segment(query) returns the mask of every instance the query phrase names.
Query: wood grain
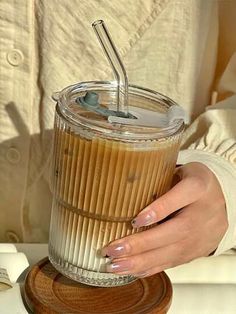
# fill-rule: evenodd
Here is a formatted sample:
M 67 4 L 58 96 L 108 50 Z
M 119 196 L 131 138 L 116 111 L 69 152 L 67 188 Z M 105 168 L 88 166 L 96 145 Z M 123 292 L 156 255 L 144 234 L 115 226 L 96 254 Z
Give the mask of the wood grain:
M 152 314 L 156 313 L 161 314 L 167 313 L 171 303 L 172 295 L 172 288 L 170 280 L 164 272 L 150 277 L 137 280 L 134 282 L 125 286 L 107 288 L 95 287 L 83 285 L 61 275 L 52 265 L 47 257 L 32 267 L 26 278 L 24 290 L 26 304 L 31 308 L 34 313 L 55 314 L 61 313 L 66 314 L 72 314 L 76 313 L 81 314 L 131 314 L 148 313 Z

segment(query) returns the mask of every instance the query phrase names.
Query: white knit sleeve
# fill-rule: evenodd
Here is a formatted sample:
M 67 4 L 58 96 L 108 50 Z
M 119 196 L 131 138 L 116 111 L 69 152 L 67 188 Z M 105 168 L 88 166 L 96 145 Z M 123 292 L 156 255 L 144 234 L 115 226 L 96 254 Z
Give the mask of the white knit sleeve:
M 183 148 L 180 152 L 178 159 L 178 164 L 183 164 L 195 161 L 196 162 L 200 162 L 207 166 L 215 175 L 219 182 L 223 192 L 225 199 L 229 226 L 227 231 L 219 245 L 214 255 L 218 255 L 231 248 L 236 247 L 236 94 L 214 106 L 201 115 L 190 125 L 186 131 L 184 138 Z

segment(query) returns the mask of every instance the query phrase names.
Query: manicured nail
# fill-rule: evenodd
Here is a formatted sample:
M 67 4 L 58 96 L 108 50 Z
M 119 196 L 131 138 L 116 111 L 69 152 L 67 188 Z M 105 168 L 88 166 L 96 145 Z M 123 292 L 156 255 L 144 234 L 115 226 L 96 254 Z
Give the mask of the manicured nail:
M 109 272 L 116 273 L 129 271 L 131 268 L 131 264 L 128 260 L 125 260 L 121 261 L 108 264 L 107 265 L 106 269 L 108 273 Z
M 138 228 L 143 226 L 147 226 L 155 222 L 155 213 L 152 211 L 148 211 L 147 213 L 143 212 L 141 213 L 132 220 L 131 223 L 134 228 Z
M 102 255 L 105 257 L 113 258 L 122 256 L 128 253 L 130 250 L 128 245 L 124 243 L 119 243 L 117 244 L 112 244 L 102 249 Z

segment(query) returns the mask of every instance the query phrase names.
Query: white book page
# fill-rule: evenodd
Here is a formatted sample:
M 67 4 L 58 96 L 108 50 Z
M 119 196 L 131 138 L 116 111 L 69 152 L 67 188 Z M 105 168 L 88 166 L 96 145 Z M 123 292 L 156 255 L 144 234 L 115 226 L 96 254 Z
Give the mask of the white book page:
M 16 253 L 17 251 L 16 246 L 14 244 L 8 243 L 0 243 L 0 253 L 11 253 L 15 252 Z
M 22 273 L 29 265 L 28 261 L 25 254 L 18 252 L 14 244 L 7 244 L 3 243 L 5 244 L 0 244 L 0 301 L 1 307 L 0 314 L 26 314 L 28 313 L 25 308 L 22 300 L 20 289 L 20 285 L 16 282 L 19 277 Z
M 24 253 L 20 253 L 19 252 L 15 253 L 0 253 L 0 268 L 5 269 L 6 269 L 7 272 L 10 280 L 13 283 L 15 283 L 21 274 L 29 265 L 28 261 Z

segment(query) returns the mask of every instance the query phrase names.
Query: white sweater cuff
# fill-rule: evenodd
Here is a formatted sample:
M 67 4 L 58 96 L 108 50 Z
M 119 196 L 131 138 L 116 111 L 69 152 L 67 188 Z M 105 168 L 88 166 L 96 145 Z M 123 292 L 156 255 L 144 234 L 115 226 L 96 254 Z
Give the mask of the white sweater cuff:
M 227 250 L 236 246 L 236 168 L 229 162 L 222 157 L 214 153 L 198 150 L 190 149 L 180 151 L 178 158 L 178 164 L 185 164 L 191 162 L 199 162 L 207 166 L 215 175 L 218 180 L 222 190 L 225 198 L 228 221 L 229 226 L 227 231 L 220 243 L 214 255 L 219 255 Z

